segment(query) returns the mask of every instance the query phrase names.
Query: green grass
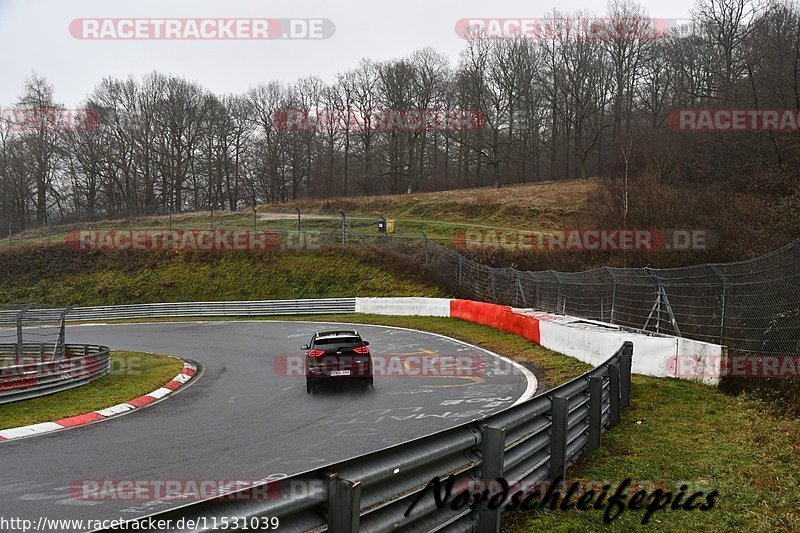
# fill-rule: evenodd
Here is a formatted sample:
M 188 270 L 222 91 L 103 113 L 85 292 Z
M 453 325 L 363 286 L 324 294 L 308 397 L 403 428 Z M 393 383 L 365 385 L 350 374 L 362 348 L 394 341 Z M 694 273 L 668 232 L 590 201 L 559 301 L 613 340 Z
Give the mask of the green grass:
M 626 511 L 608 527 L 603 526 L 603 511 L 543 511 L 511 515 L 504 522 L 504 532 L 553 531 L 571 532 L 612 531 L 800 531 L 800 432 L 797 422 L 785 419 L 762 402 L 744 397 L 730 397 L 711 387 L 663 378 L 634 377 L 632 384 L 632 405 L 622 413 L 622 423 L 603 436 L 603 447 L 584 456 L 568 472 L 567 477 L 612 482 L 615 486 L 627 477 L 648 486 L 666 486 L 676 493 L 684 483 L 689 485 L 689 492 L 718 490 L 717 506 L 709 511 L 657 511 L 646 526 L 640 524 L 644 511 Z
M 83 386 L 44 397 L 0 406 L 0 429 L 4 429 L 56 420 L 67 417 L 79 415 L 115 405 L 149 393 L 161 387 L 181 372 L 184 364 L 178 359 L 162 355 L 121 351 L 114 351 L 112 355 L 110 374 Z
M 0 258 L 0 303 L 17 303 L 34 302 L 53 306 L 74 304 L 84 306 L 158 302 L 278 299 L 371 296 L 444 296 L 441 290 L 425 282 L 393 273 L 391 268 L 355 251 L 321 252 L 309 255 L 295 252 L 265 253 L 235 253 L 101 252 L 83 253 L 58 247 L 45 250 L 30 250 L 4 254 Z

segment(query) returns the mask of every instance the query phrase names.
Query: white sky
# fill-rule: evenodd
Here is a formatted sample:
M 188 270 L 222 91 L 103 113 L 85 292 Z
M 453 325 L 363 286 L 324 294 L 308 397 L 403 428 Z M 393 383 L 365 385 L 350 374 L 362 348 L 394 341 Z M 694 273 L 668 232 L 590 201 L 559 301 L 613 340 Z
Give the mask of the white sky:
M 217 93 L 239 93 L 258 83 L 273 80 L 292 81 L 313 73 L 328 82 L 339 72 L 356 65 L 363 56 L 379 60 L 404 56 L 423 46 L 432 46 L 450 57 L 454 63 L 464 43 L 455 33 L 455 23 L 462 18 L 544 18 L 553 7 L 570 13 L 581 8 L 601 17 L 606 9 L 605 0 L 551 0 L 544 2 L 516 0 L 342 0 L 339 5 L 329 0 L 0 0 L 0 107 L 12 106 L 20 96 L 24 80 L 34 71 L 46 77 L 55 87 L 56 99 L 69 107 L 78 105 L 104 76 L 126 78 L 130 73 L 139 76 L 155 70 L 186 77 Z M 71 21 L 78 18 L 328 18 L 336 24 L 335 36 L 326 40 L 214 41 L 96 41 L 74 39 L 67 30 Z M 694 0 L 646 0 L 641 3 L 652 18 L 687 18 Z

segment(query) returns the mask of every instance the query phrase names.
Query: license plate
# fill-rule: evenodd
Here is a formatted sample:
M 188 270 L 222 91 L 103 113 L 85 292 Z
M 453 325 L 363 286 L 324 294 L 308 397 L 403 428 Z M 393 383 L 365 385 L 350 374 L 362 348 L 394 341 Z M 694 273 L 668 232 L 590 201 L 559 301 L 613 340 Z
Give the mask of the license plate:
M 351 370 L 340 370 L 336 371 L 331 371 L 330 376 L 334 377 L 335 376 L 348 376 L 351 374 Z

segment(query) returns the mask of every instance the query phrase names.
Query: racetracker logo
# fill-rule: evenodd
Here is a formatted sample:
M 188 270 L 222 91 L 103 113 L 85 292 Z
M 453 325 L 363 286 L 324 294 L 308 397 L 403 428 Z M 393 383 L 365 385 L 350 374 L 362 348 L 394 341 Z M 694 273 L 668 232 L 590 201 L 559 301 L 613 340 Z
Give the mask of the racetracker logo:
M 454 248 L 468 250 L 535 252 L 590 252 L 613 251 L 636 252 L 671 251 L 706 250 L 713 246 L 712 235 L 703 230 L 674 230 L 594 229 L 526 230 L 463 229 L 455 232 L 453 239 Z
M 495 375 L 511 373 L 511 369 L 495 363 L 490 370 L 482 357 L 467 355 L 403 355 L 381 356 L 375 355 L 371 356 L 371 366 L 365 363 L 360 365 L 353 360 L 359 356 L 343 356 L 331 355 L 309 358 L 303 355 L 278 356 L 273 361 L 273 371 L 278 376 L 301 377 L 306 375 L 306 366 L 311 363 L 322 371 L 339 370 L 345 365 L 349 370 L 348 377 L 362 377 L 376 376 L 385 377 L 437 377 L 464 378 L 484 376 L 488 373 Z
M 667 124 L 672 130 L 684 132 L 705 132 L 709 131 L 722 132 L 754 132 L 761 131 L 796 132 L 800 127 L 800 109 L 674 109 L 667 115 Z
M 457 35 L 463 39 L 518 39 L 552 41 L 565 40 L 602 40 L 607 41 L 630 40 L 650 40 L 661 39 L 669 35 L 671 30 L 682 30 L 692 25 L 691 19 L 662 19 L 638 17 L 629 18 L 486 18 L 462 19 L 457 22 L 455 28 Z
M 67 245 L 73 249 L 86 252 L 93 251 L 214 251 L 218 252 L 231 251 L 266 251 L 278 248 L 280 244 L 279 236 L 275 232 L 242 230 L 91 230 L 74 232 L 67 237 Z
M 686 379 L 714 377 L 725 378 L 772 378 L 787 379 L 800 377 L 800 355 L 796 354 L 730 354 L 721 356 L 699 355 L 678 355 L 671 358 L 667 361 L 667 371 L 669 375 Z
M 0 129 L 10 133 L 34 133 L 46 131 L 72 132 L 88 132 L 96 130 L 100 123 L 100 115 L 93 109 L 65 109 L 13 108 L 0 110 Z
M 486 117 L 480 110 L 442 109 L 373 109 L 362 111 L 317 108 L 319 109 L 280 109 L 273 115 L 273 122 L 278 129 L 291 132 L 310 131 L 322 132 L 335 131 L 415 132 L 432 131 L 440 132 L 455 131 L 480 131 L 486 123 Z
M 69 31 L 73 38 L 83 40 L 269 40 L 282 39 L 321 40 L 331 38 L 335 32 L 335 25 L 331 20 L 323 18 L 282 18 L 90 18 L 74 19 L 69 26 Z
M 181 500 L 203 500 L 211 498 L 220 498 L 228 500 L 257 501 L 277 499 L 281 494 L 281 488 L 276 479 L 269 478 L 260 480 L 217 480 L 213 479 L 181 480 L 176 479 L 164 480 L 148 480 L 144 479 L 126 480 L 99 479 L 74 481 L 70 484 L 69 491 L 73 499 L 84 501 L 136 501 Z

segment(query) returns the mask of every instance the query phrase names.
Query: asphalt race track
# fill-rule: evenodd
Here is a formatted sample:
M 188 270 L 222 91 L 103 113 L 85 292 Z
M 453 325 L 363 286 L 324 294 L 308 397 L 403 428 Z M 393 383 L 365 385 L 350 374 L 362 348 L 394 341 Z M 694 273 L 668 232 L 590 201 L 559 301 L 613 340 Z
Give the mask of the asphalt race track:
M 432 376 L 376 376 L 374 390 L 353 386 L 328 386 L 311 395 L 306 394 L 304 376 L 287 376 L 275 359 L 285 355 L 297 356 L 314 331 L 332 327 L 308 322 L 184 322 L 74 326 L 68 329 L 66 342 L 103 344 L 118 349 L 174 354 L 199 362 L 203 369 L 195 383 L 167 400 L 122 417 L 66 431 L 0 443 L 0 516 L 37 520 L 41 516 L 52 518 L 130 519 L 181 505 L 187 501 L 106 500 L 94 501 L 73 498 L 69 489 L 84 480 L 252 480 L 292 474 L 409 440 L 501 410 L 535 391 L 535 380 L 529 381 L 521 369 L 479 349 L 447 338 L 419 332 L 375 326 L 355 326 L 370 343 L 373 356 L 397 356 L 407 354 L 434 358 L 438 355 L 476 356 L 488 371 L 472 378 Z

